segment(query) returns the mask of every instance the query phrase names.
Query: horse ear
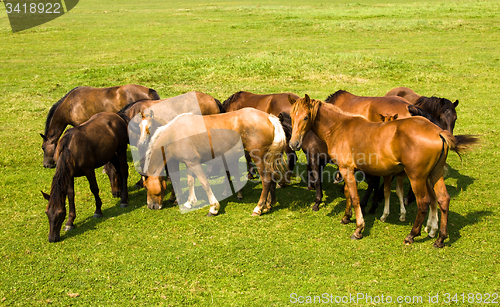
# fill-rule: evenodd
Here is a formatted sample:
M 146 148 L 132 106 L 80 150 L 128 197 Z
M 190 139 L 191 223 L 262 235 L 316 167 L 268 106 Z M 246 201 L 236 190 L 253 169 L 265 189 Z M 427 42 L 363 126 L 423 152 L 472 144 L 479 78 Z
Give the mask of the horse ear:
M 306 103 L 310 103 L 310 98 L 306 93 L 305 95 L 305 101 Z
M 153 110 L 150 110 L 150 118 L 153 118 L 154 116 Z
M 459 102 L 457 99 L 453 104 L 455 108 L 458 106 Z
M 295 99 L 290 96 L 292 95 L 288 95 L 288 99 L 291 105 L 292 103 L 292 105 L 297 101 Z
M 393 116 L 393 120 L 396 120 L 398 118 L 398 114 L 396 114 Z
M 280 121 L 281 123 L 283 120 L 283 116 L 281 112 L 278 116 L 278 118 Z
M 48 202 L 50 199 L 50 195 L 47 194 L 42 191 L 41 192 L 45 200 L 46 199 Z
M 379 114 L 380 118 L 382 122 L 385 122 L 385 116 L 381 114 Z
M 44 139 L 42 140 L 47 141 L 47 137 L 44 135 L 40 133 L 40 136 Z

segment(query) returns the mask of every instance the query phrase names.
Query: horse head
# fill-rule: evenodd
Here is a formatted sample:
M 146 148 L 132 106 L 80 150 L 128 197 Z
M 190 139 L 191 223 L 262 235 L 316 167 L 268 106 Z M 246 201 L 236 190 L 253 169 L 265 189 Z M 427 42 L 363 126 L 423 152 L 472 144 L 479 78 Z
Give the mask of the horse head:
M 384 116 L 385 115 L 379 114 L 382 122 L 387 122 L 395 120 L 398 118 L 398 114 L 390 115 L 388 115 L 388 114 Z
M 320 102 L 319 101 L 311 100 L 307 94 L 306 94 L 304 98 L 300 98 L 296 100 L 289 96 L 289 101 L 292 105 L 292 109 L 290 114 L 292 126 L 292 133 L 289 145 L 292 150 L 296 151 L 300 149 L 302 145 L 303 138 L 306 133 L 311 130 Z
M 147 204 L 149 209 L 162 209 L 162 201 L 166 191 L 166 182 L 162 176 L 143 176 L 143 184 L 147 191 Z
M 54 159 L 54 155 L 57 144 L 57 139 L 56 142 L 55 142 L 51 140 L 46 136 L 45 135 L 40 133 L 41 138 L 42 137 L 43 141 L 42 145 L 42 149 L 44 153 L 43 166 L 46 168 L 55 168 L 56 164 Z
M 60 231 L 63 223 L 66 217 L 65 197 L 61 198 L 62 197 L 51 197 L 47 194 L 42 191 L 42 195 L 48 202 L 48 204 L 45 212 L 49 220 L 49 232 L 48 239 L 50 243 L 58 242 L 60 239 Z

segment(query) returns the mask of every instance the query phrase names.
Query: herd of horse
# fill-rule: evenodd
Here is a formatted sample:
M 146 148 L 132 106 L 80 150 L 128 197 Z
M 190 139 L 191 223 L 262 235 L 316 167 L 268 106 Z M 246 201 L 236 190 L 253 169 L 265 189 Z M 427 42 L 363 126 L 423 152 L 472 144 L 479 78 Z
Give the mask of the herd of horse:
M 448 214 L 450 198 L 443 179 L 447 155 L 450 150 L 459 154 L 479 140 L 471 135 L 453 135 L 457 114 L 458 100 L 454 102 L 444 98 L 420 96 L 409 88 L 401 87 L 390 90 L 384 97 L 357 96 L 342 90 L 333 93 L 324 102 L 290 93 L 259 95 L 242 91 L 235 93 L 222 103 L 209 95 L 199 92 L 188 92 L 197 102 L 198 113 L 190 111 L 190 105 L 180 102 L 178 113 L 165 116 L 164 106 L 174 100 L 161 99 L 155 90 L 135 84 L 105 88 L 76 87 L 50 108 L 47 117 L 43 137 L 44 167 L 56 168 L 49 194 L 41 192 L 48 201 L 46 211 L 49 221 L 49 242 L 59 242 L 62 224 L 66 218 L 65 198 L 69 203 L 69 214 L 64 230 L 71 230 L 76 216 L 74 197 L 74 177 L 86 176 L 96 203 L 95 217 L 102 217 L 101 203 L 94 170 L 102 166 L 109 177 L 113 196 L 119 197 L 122 208 L 128 205 L 128 173 L 127 150 L 128 144 L 134 144 L 143 155 L 141 162 L 141 180 L 135 186 L 146 188 L 148 209 L 160 209 L 167 189 L 167 181 L 163 172 L 168 165 L 172 186 L 178 183 L 179 162 L 185 164 L 188 171 L 189 199 L 183 206 L 188 208 L 197 203 L 194 187 L 195 176 L 207 194 L 210 203 L 209 216 L 218 214 L 220 205 L 213 193 L 202 165 L 206 161 L 224 155 L 226 165 L 237 165 L 239 155 L 226 155 L 240 139 L 248 166 L 248 178 L 254 178 L 257 171 L 262 183 L 262 193 L 251 215 L 260 215 L 270 210 L 276 202 L 276 185 L 290 185 L 292 172 L 297 161 L 296 151 L 303 150 L 307 160 L 308 188 L 316 191 L 313 210 L 317 211 L 322 200 L 322 169 L 329 163 L 335 164 L 340 174 L 336 181 L 343 181 L 346 207 L 342 223 L 349 223 L 354 209 L 356 229 L 351 239 L 361 239 L 364 226 L 363 215 L 371 193 L 375 192 L 370 213 L 374 213 L 382 193 L 385 199 L 385 208 L 381 220 L 385 221 L 389 213 L 389 202 L 392 178 L 397 178 L 396 192 L 400 203 L 400 220 L 405 221 L 405 205 L 416 199 L 418 210 L 413 227 L 403 242 L 410 245 L 420 233 L 424 218 L 429 213 L 425 229 L 432 238 L 439 234 L 434 246 L 443 247 L 447 234 Z M 355 174 L 359 170 L 367 176 L 368 188 L 363 198 L 359 199 Z M 403 198 L 403 177 L 409 178 L 411 187 L 408 197 Z M 240 177 L 233 176 L 238 199 L 242 199 Z M 441 212 L 441 221 L 438 226 L 438 204 Z M 172 190 L 170 202 L 177 198 Z M 74 126 L 62 135 L 68 125 Z M 381 176 L 384 183 L 379 188 Z

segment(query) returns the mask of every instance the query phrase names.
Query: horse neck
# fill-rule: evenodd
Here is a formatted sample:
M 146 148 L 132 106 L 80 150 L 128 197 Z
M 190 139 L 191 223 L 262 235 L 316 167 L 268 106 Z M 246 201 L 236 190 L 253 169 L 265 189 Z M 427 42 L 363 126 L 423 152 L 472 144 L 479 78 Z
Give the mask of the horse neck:
M 57 206 L 65 206 L 65 199 L 67 195 L 67 191 L 69 184 L 73 177 L 75 166 L 75 162 L 72 154 L 66 146 L 62 151 L 58 160 L 57 165 L 56 171 L 52 182 L 50 196 L 50 204 Z
M 48 128 L 46 133 L 46 137 L 47 137 L 50 142 L 51 140 L 54 144 L 55 143 L 57 142 L 64 131 L 69 122 L 65 115 L 63 114 L 66 114 L 64 104 L 61 104 L 57 109 L 54 114 L 51 120 Z
M 328 144 L 328 140 L 332 137 L 332 132 L 337 130 L 338 127 L 340 127 L 347 117 L 343 115 L 328 109 L 327 107 L 321 106 L 318 109 L 315 119 L 312 125 L 311 129 L 324 143 Z

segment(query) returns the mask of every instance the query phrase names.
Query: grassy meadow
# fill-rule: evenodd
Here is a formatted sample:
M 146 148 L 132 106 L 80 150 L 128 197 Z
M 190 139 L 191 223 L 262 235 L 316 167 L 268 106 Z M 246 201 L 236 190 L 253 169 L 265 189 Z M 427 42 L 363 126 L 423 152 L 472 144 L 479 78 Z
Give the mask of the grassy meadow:
M 281 306 L 294 305 L 327 294 L 329 298 L 368 295 L 373 298 L 331 305 L 378 305 L 376 297 L 392 298 L 392 303 L 383 305 L 428 306 L 430 295 L 443 305 L 470 306 L 479 299 L 500 302 L 500 215 L 498 118 L 500 114 L 500 1 L 404 1 L 376 0 L 354 1 L 226 1 L 208 2 L 197 0 L 177 1 L 83 0 L 66 15 L 38 27 L 13 34 L 2 3 L 0 7 L 0 174 L 0 306 L 37 306 L 49 304 L 59 306 Z M 424 233 L 410 247 L 402 244 L 416 216 L 416 204 L 408 205 L 406 222 L 400 222 L 396 194 L 391 197 L 391 213 L 386 223 L 381 222 L 382 205 L 375 215 L 365 215 L 364 239 L 355 242 L 349 239 L 356 226 L 340 224 L 346 202 L 339 184 L 324 183 L 324 202 L 317 213 L 311 210 L 315 193 L 297 178 L 292 186 L 277 190 L 278 205 L 269 213 L 258 217 L 250 216 L 260 194 L 261 184 L 255 180 L 245 185 L 243 202 L 233 196 L 221 202 L 221 213 L 218 217 L 206 218 L 207 208 L 184 214 L 165 200 L 162 211 L 147 210 L 145 190 L 130 190 L 129 207 L 120 209 L 119 200 L 112 198 L 107 177 L 96 169 L 105 218 L 93 219 L 94 199 L 85 178 L 76 179 L 76 230 L 61 233 L 61 242 L 49 245 L 46 203 L 39 191 L 49 192 L 55 170 L 42 168 L 41 136 L 49 107 L 75 86 L 105 87 L 133 83 L 155 88 L 163 99 L 197 89 L 223 101 L 239 90 L 261 93 L 292 92 L 321 99 L 340 89 L 367 96 L 382 96 L 393 87 L 406 86 L 425 96 L 434 95 L 460 101 L 455 134 L 478 134 L 482 143 L 461 158 L 449 153 L 450 172 L 445 181 L 451 197 L 448 234 L 444 249 L 435 249 Z M 129 188 L 139 179 L 130 162 Z M 358 186 L 361 196 L 366 188 L 364 182 Z

